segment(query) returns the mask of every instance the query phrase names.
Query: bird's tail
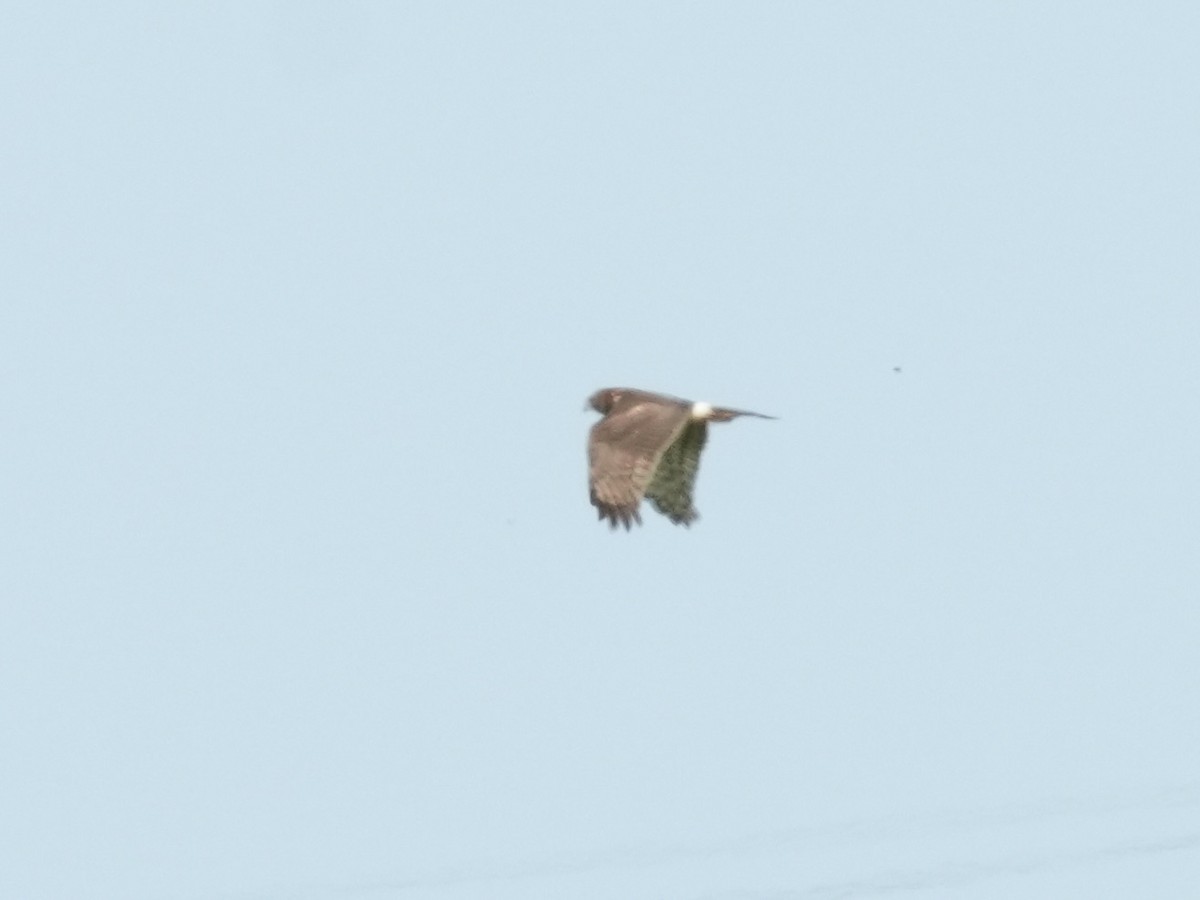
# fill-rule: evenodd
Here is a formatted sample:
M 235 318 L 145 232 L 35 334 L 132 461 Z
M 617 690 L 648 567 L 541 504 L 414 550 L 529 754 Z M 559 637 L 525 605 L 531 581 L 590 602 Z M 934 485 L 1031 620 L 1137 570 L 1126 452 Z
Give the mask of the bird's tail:
M 750 411 L 722 408 L 713 408 L 710 420 L 716 422 L 723 422 L 731 420 L 735 418 L 745 416 L 761 418 L 771 420 L 777 419 L 777 417 Z

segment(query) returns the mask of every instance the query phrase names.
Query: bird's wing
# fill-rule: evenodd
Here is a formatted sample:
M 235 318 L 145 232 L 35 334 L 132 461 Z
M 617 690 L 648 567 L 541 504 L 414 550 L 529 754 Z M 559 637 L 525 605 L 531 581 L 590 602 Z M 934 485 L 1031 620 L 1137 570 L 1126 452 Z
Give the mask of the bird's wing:
M 640 399 L 628 405 L 620 405 L 592 427 L 589 439 L 589 470 L 590 498 L 601 519 L 607 519 L 614 529 L 619 523 L 628 529 L 634 521 L 640 523 L 638 505 L 653 479 L 661 458 L 688 422 L 689 410 L 683 404 Z
M 676 439 L 662 456 L 652 481 L 646 492 L 646 497 L 651 500 L 657 510 L 667 516 L 673 523 L 688 526 L 700 516 L 693 504 L 693 492 L 701 454 L 707 438 L 707 429 L 705 421 L 689 421 Z

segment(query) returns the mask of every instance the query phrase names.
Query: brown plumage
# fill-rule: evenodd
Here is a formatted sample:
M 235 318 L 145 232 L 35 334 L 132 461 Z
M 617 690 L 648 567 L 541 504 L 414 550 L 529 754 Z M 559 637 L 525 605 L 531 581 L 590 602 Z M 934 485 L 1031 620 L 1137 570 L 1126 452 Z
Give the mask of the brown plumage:
M 724 422 L 742 415 L 770 419 L 775 417 L 746 411 L 714 407 L 669 396 L 625 388 L 607 388 L 594 393 L 587 403 L 604 417 L 591 428 L 588 445 L 590 498 L 601 519 L 607 519 L 612 529 L 621 524 L 628 530 L 634 522 L 641 523 L 639 506 L 643 496 L 674 523 L 689 526 L 699 515 L 691 500 L 699 463 L 707 437 L 707 421 Z

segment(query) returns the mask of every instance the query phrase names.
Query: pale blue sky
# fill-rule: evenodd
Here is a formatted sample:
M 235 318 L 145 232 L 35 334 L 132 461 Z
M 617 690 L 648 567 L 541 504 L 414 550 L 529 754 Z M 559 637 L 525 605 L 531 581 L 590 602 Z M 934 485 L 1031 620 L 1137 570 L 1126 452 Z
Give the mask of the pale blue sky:
M 721 879 L 695 868 L 769 834 L 868 834 L 834 870 L 786 867 L 771 885 L 726 872 L 731 898 L 815 897 L 831 885 L 888 885 L 879 868 L 935 873 L 913 896 L 941 897 L 937 873 L 1028 852 L 1082 882 L 979 883 L 973 897 L 1130 897 L 1128 884 L 1086 862 L 1118 840 L 1110 833 L 1056 855 L 1031 836 L 1039 817 L 937 859 L 868 838 L 881 821 L 919 832 L 926 817 L 1134 805 L 1150 820 L 1120 837 L 1144 897 L 1184 897 L 1200 857 L 1200 8 L 1192 3 L 287 4 L 9 4 L 1 31 L 0 372 L 3 626 L 0 630 L 0 895 L 31 900 L 348 897 L 501 897 L 706 898 Z M 651 513 L 639 532 L 613 535 L 596 522 L 584 486 L 585 396 L 602 385 L 632 385 L 778 415 L 714 429 L 699 481 L 697 527 L 683 531 Z M 584 873 L 573 886 L 538 882 L 558 866 Z M 681 881 L 634 865 L 673 864 Z

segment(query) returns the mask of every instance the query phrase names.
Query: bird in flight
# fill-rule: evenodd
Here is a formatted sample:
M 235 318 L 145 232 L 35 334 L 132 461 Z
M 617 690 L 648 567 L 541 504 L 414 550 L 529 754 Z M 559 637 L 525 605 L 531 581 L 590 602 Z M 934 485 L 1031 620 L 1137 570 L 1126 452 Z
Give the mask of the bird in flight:
M 627 531 L 634 522 L 641 524 L 639 505 L 644 496 L 649 499 L 655 508 L 674 523 L 688 526 L 700 516 L 691 500 L 701 454 L 707 438 L 707 422 L 725 422 L 740 416 L 776 418 L 753 412 L 715 407 L 709 404 L 628 388 L 606 388 L 593 393 L 587 405 L 604 416 L 590 430 L 588 446 L 590 500 L 601 520 L 607 519 L 612 529 L 622 524 Z

